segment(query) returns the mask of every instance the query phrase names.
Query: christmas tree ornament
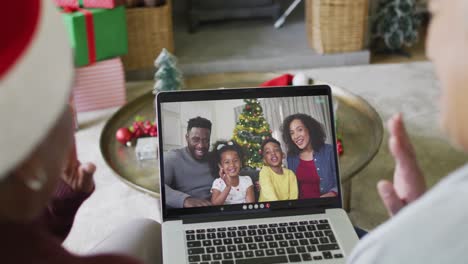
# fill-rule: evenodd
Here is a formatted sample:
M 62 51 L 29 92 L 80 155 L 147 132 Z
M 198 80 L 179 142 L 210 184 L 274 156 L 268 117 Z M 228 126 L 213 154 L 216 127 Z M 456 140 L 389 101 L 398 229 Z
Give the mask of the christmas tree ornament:
M 126 127 L 122 128 L 119 128 L 116 132 L 116 136 L 115 134 L 117 141 L 124 145 L 128 145 L 126 144 L 131 141 L 133 136 L 131 131 Z
M 344 152 L 344 150 L 343 146 L 342 141 L 343 140 L 339 139 L 337 141 L 337 151 L 340 157 Z
M 157 127 L 155 122 L 150 121 L 141 116 L 136 116 L 131 126 L 127 127 L 119 128 L 116 132 L 116 140 L 122 144 L 127 146 L 131 146 L 136 142 L 131 142 L 143 137 L 157 137 L 158 135 Z
M 183 89 L 184 85 L 183 77 L 181 72 L 177 66 L 177 60 L 174 55 L 170 53 L 164 48 L 156 59 L 154 63 L 158 70 L 156 71 L 154 79 L 155 79 L 155 84 L 153 88 L 153 93 L 155 94 L 160 91 L 168 91 L 179 90 Z

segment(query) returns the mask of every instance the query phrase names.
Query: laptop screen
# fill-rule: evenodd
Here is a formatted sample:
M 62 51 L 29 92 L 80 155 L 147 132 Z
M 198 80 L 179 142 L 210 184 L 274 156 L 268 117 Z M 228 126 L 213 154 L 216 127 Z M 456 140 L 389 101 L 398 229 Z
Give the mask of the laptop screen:
M 156 106 L 158 115 L 161 198 L 164 219 L 180 218 L 185 216 L 209 214 L 248 214 L 269 211 L 319 207 L 324 208 L 332 208 L 341 207 L 341 193 L 338 168 L 333 107 L 330 87 L 323 86 L 228 89 L 198 91 L 166 92 L 158 93 Z

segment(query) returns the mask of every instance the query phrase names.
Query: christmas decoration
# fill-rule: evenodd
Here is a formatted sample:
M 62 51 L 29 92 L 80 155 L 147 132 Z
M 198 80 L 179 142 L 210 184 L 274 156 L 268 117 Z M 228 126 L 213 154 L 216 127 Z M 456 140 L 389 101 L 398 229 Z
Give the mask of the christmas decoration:
M 121 144 L 126 145 L 127 145 L 128 141 L 129 143 L 133 137 L 132 132 L 126 127 L 122 128 L 119 128 L 116 133 L 116 138 Z
M 378 43 L 383 41 L 385 45 L 384 52 L 397 53 L 409 55 L 403 51 L 403 47 L 412 45 L 418 41 L 418 29 L 421 23 L 421 19 L 416 13 L 416 7 L 415 0 L 380 0 L 378 7 L 378 11 L 373 20 L 372 31 L 373 45 L 378 48 Z
M 90 9 L 74 8 L 64 8 L 62 17 L 68 30 L 70 43 L 74 51 L 74 56 L 75 66 L 79 67 L 89 65 L 95 62 L 112 58 L 127 54 L 128 50 L 127 29 L 125 13 L 125 8 L 121 6 L 113 9 L 102 9 L 94 8 Z
M 244 102 L 246 103 L 242 113 L 239 116 L 239 118 L 234 130 L 232 139 L 245 149 L 246 156 L 245 165 L 248 167 L 258 169 L 263 165 L 261 152 L 260 149 L 263 141 L 271 137 L 271 132 L 270 127 L 263 115 L 263 110 L 257 99 L 245 99 Z
M 54 1 L 57 6 L 64 7 L 71 7 L 76 8 L 80 7 L 93 8 L 104 8 L 111 9 L 123 4 L 124 4 L 124 0 L 54 0 Z
M 344 152 L 342 141 L 343 140 L 339 139 L 337 141 L 337 151 L 340 157 Z
M 158 142 L 157 138 L 153 137 L 147 137 L 143 138 L 138 138 L 136 143 L 135 152 L 137 160 L 153 160 L 158 159 Z
M 153 89 L 153 93 L 155 94 L 160 91 L 164 91 L 179 90 L 184 87 L 182 73 L 177 67 L 177 61 L 175 57 L 164 48 L 155 61 L 155 65 L 158 69 L 155 74 L 155 84 Z
M 121 106 L 126 103 L 126 94 L 125 75 L 122 62 L 120 58 L 115 58 L 108 60 L 98 62 L 88 66 L 77 68 L 75 71 L 75 80 L 73 86 L 72 92 L 77 113 L 112 107 Z
M 157 132 L 157 128 L 154 122 L 148 121 L 150 120 L 145 120 L 145 118 L 141 116 L 136 116 L 133 123 L 130 127 L 119 128 L 116 133 L 116 139 L 121 143 L 128 146 L 132 146 L 132 140 L 137 139 L 143 137 L 157 137 L 158 133 Z
M 267 81 L 261 84 L 259 85 L 263 87 L 280 86 L 287 86 L 292 84 L 293 78 L 294 76 L 290 74 L 285 74 Z
M 292 85 L 296 86 L 307 85 L 308 85 L 310 80 L 303 72 L 300 72 L 295 75 L 294 76 L 292 81 Z

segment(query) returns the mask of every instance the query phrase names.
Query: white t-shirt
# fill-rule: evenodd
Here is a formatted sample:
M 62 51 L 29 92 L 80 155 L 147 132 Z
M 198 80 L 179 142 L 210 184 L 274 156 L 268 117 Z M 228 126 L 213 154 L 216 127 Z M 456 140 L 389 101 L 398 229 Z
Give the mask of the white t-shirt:
M 239 176 L 239 185 L 234 187 L 233 185 L 225 201 L 225 204 L 235 204 L 244 203 L 246 202 L 246 198 L 247 190 L 249 187 L 253 185 L 251 178 L 248 176 Z M 217 178 L 213 183 L 212 188 L 213 189 L 219 190 L 221 193 L 226 187 L 225 181 L 220 178 Z
M 397 215 L 368 234 L 358 244 L 350 256 L 348 263 L 359 264 L 375 263 L 384 264 L 407 263 L 420 264 L 467 263 L 468 249 L 468 166 L 466 165 L 448 176 L 418 200 L 401 210 Z

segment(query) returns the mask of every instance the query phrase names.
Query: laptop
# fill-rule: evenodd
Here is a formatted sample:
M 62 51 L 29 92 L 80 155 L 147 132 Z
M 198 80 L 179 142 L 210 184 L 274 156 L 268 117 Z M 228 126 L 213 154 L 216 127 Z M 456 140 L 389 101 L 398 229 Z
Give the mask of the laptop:
M 325 84 L 312 86 L 301 86 L 262 88 L 251 88 L 164 92 L 157 94 L 156 104 L 159 133 L 160 197 L 162 213 L 162 233 L 163 263 L 259 264 L 266 263 L 344 263 L 358 240 L 356 233 L 346 213 L 342 208 L 342 193 L 341 189 L 331 88 Z M 191 118 L 200 117 L 210 120 L 212 124 L 210 138 L 211 144 L 219 139 L 233 140 L 238 138 L 239 130 L 246 129 L 253 137 L 259 130 L 258 124 L 250 123 L 251 129 L 245 120 L 254 121 L 254 117 L 248 116 L 253 105 L 266 122 L 260 126 L 270 127 L 271 136 L 281 142 L 282 152 L 288 153 L 287 146 L 282 140 L 282 124 L 286 117 L 299 113 L 309 115 L 321 123 L 325 134 L 325 143 L 332 146 L 333 150 L 326 163 L 330 165 L 333 173 L 328 181 L 335 184 L 331 197 L 319 197 L 323 194 L 303 198 L 315 192 L 304 187 L 309 185 L 298 183 L 297 199 L 260 201 L 256 195 L 255 202 L 214 205 L 186 208 L 174 206 L 168 193 L 174 189 L 182 194 L 188 190 L 178 190 L 184 184 L 176 180 L 169 183 L 167 178 L 169 174 L 167 167 L 172 152 L 185 149 L 189 152 L 186 141 L 187 123 Z M 257 192 L 262 192 L 261 186 L 255 186 L 261 166 L 253 166 L 254 162 L 250 162 L 248 167 L 244 161 L 243 174 L 249 174 Z M 210 201 L 211 180 L 208 178 L 206 200 Z M 199 179 L 190 176 L 183 181 L 194 181 L 189 183 L 196 186 Z M 181 158 L 176 165 L 182 168 L 186 160 Z M 247 152 L 255 143 L 244 145 Z M 213 183 L 219 176 L 215 174 L 212 176 Z M 287 166 L 286 154 L 282 165 Z M 189 175 L 191 171 L 186 169 L 185 174 Z M 323 166 L 316 162 L 316 168 Z M 304 173 L 297 171 L 300 176 Z

